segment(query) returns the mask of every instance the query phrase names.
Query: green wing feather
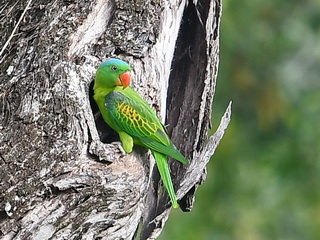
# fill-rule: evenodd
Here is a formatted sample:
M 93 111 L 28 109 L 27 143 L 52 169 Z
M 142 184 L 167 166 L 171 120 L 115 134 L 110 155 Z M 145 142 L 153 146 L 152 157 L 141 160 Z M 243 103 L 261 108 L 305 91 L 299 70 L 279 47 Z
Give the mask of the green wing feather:
M 152 109 L 138 94 L 128 87 L 121 92 L 117 91 L 113 91 L 108 94 L 105 99 L 105 103 L 109 118 L 116 131 L 123 131 L 133 137 L 136 143 L 144 146 L 150 149 L 171 157 L 185 164 L 189 163 L 182 154 L 176 149 L 167 135 L 163 126 Z
M 171 157 L 179 161 L 184 164 L 188 164 L 188 162 L 185 158 L 179 151 L 175 149 L 174 144 L 173 146 L 172 142 L 170 146 L 165 146 L 162 144 L 156 141 L 149 139 L 150 138 L 141 137 L 139 139 L 142 144 L 150 149 L 154 150 L 161 153 Z

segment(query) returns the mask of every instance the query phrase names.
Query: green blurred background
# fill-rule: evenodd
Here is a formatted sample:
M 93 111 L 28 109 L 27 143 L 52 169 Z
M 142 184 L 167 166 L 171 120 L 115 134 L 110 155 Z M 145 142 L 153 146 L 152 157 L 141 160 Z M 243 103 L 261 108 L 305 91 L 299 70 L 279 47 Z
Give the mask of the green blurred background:
M 320 0 L 271 0 L 267 1 L 257 0 L 224 0 L 221 30 L 221 48 L 218 81 L 213 111 L 213 133 L 229 101 L 233 101 L 232 121 L 220 145 L 208 166 L 208 176 L 206 182 L 198 189 L 194 210 L 189 213 L 173 210 L 159 240 L 256 240 L 316 240 L 320 239 Z

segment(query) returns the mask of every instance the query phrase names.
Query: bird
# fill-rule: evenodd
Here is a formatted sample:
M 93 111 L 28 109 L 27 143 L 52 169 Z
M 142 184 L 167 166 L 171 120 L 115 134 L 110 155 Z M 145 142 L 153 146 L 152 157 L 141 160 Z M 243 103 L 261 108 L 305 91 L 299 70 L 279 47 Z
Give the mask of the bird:
M 130 65 L 125 61 L 115 58 L 111 58 L 101 64 L 97 70 L 94 81 L 93 89 L 94 93 L 93 97 L 96 102 L 104 120 L 110 127 L 118 133 L 123 150 L 127 153 L 132 153 L 134 144 L 150 149 L 154 158 L 162 180 L 170 199 L 173 208 L 178 208 L 179 206 L 173 186 L 168 163 L 168 157 L 175 159 L 183 164 L 188 164 L 188 160 L 177 150 L 168 136 L 165 128 L 150 105 L 132 88 L 130 87 L 131 77 L 130 73 L 131 69 Z

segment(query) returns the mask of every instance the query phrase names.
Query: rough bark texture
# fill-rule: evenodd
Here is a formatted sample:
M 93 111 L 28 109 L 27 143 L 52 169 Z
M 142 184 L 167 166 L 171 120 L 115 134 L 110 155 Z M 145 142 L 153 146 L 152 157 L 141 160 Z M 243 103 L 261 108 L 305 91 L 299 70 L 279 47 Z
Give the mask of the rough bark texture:
M 0 47 L 0 156 L 0 239 L 134 239 L 154 239 L 158 237 L 171 210 L 169 200 L 163 190 L 152 158 L 146 150 L 137 147 L 132 154 L 122 155 L 117 143 L 118 137 L 102 120 L 92 99 L 92 81 L 98 65 L 109 57 L 121 58 L 130 62 L 134 70 L 133 87 L 151 104 L 168 126 L 168 131 L 174 143 L 189 160 L 191 164 L 184 166 L 172 161 L 171 167 L 175 186 L 182 210 L 190 211 L 193 205 L 196 188 L 204 180 L 206 166 L 220 141 L 231 117 L 231 104 L 227 110 L 216 133 L 207 140 L 207 131 L 210 125 L 211 110 L 217 73 L 219 45 L 219 23 L 221 15 L 221 0 L 167 1 L 153 1 L 97 0 L 93 1 L 53 0 L 8 1 L 0 2 Z

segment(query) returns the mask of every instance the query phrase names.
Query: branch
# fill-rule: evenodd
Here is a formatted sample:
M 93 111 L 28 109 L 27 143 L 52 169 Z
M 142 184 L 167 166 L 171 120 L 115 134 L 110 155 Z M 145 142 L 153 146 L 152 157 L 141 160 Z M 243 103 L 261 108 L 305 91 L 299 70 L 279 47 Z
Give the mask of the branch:
M 12 32 L 8 39 L 3 46 L 0 52 L 0 58 L 1 56 L 9 44 L 13 37 L 19 25 L 26 13 L 28 9 L 32 2 L 32 0 L 29 0 L 25 8 L 20 17 L 13 30 L 12 31 Z

